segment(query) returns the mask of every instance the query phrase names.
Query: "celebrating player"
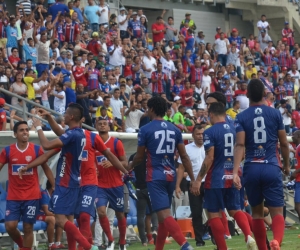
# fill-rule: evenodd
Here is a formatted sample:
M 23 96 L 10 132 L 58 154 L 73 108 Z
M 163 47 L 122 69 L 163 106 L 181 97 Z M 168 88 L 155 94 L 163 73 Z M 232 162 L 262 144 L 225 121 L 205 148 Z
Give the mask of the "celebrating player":
M 132 168 L 138 165 L 144 160 L 145 151 L 147 148 L 147 185 L 151 201 L 153 211 L 157 212 L 159 224 L 155 250 L 162 250 L 168 233 L 170 233 L 176 242 L 180 245 L 182 250 L 189 250 L 193 249 L 183 235 L 177 223 L 171 215 L 170 209 L 172 197 L 175 188 L 176 176 L 176 172 L 174 164 L 174 156 L 176 147 L 192 183 L 194 179 L 191 163 L 184 146 L 181 132 L 172 124 L 163 120 L 163 117 L 167 110 L 167 103 L 162 97 L 152 97 L 148 102 L 148 115 L 152 121 L 152 122 L 142 127 L 139 132 L 138 137 L 138 145 L 137 152 L 130 166 Z M 193 190 L 193 193 L 199 194 L 199 189 L 197 190 Z
M 109 201 L 109 206 L 115 211 L 118 222 L 118 226 L 120 235 L 119 240 L 119 250 L 126 250 L 125 246 L 126 242 L 125 238 L 126 234 L 126 219 L 124 215 L 124 197 L 122 176 L 120 170 L 124 173 L 127 173 L 119 168 L 112 162 L 101 152 L 96 152 L 96 159 L 98 171 L 98 187 L 96 203 L 97 210 L 99 217 L 100 224 L 109 241 L 107 249 L 112 250 L 114 249 L 114 239 L 111 232 L 109 221 L 106 214 L 106 208 Z M 108 132 L 110 131 L 109 122 L 107 119 L 99 118 L 96 125 L 96 128 L 105 144 L 110 150 L 120 161 L 124 167 L 127 167 L 127 161 L 126 156 L 122 142 L 116 138 L 110 137 Z
M 21 249 L 28 250 L 32 248 L 33 242 L 33 225 L 36 221 L 36 214 L 41 196 L 37 168 L 26 171 L 22 179 L 19 178 L 18 173 L 19 169 L 36 159 L 36 158 L 44 153 L 41 147 L 32 143 L 28 142 L 29 138 L 29 128 L 26 121 L 20 121 L 15 124 L 13 129 L 14 135 L 17 139 L 17 143 L 8 146 L 3 149 L 0 156 L 0 171 L 7 162 L 8 164 L 8 191 L 6 208 L 5 225 L 7 232 L 14 242 L 16 242 Z M 54 184 L 54 178 L 50 169 L 46 163 L 41 164 L 41 165 L 48 179 Z M 18 222 L 22 216 L 23 224 L 24 240 L 22 237 L 18 229 L 17 230 Z
M 200 189 L 202 180 L 207 173 L 204 186 L 205 190 L 204 194 L 205 206 L 208 212 L 209 224 L 211 228 L 217 245 L 219 250 L 227 250 L 226 243 L 224 237 L 224 227 L 221 218 L 221 212 L 225 207 L 233 218 L 234 218 L 244 234 L 248 249 L 258 249 L 252 236 L 251 230 L 245 214 L 240 209 L 240 193 L 233 185 L 232 177 L 233 165 L 233 156 L 235 136 L 235 129 L 226 122 L 226 115 L 225 106 L 221 103 L 211 103 L 208 111 L 210 119 L 213 126 L 204 131 L 204 145 L 206 156 L 204 160 L 200 171 L 194 185 L 198 189 Z
M 283 208 L 284 204 L 283 187 L 281 169 L 281 164 L 277 149 L 278 139 L 279 139 L 285 174 L 289 174 L 289 146 L 284 128 L 282 117 L 279 111 L 270 107 L 264 106 L 264 86 L 262 82 L 256 78 L 250 81 L 247 90 L 247 95 L 250 100 L 250 107 L 241 113 L 237 115 L 235 123 L 236 131 L 236 143 L 234 155 L 234 171 L 233 173 L 234 183 L 237 188 L 241 188 L 241 183 L 238 174 L 239 166 L 244 156 L 244 146 L 246 150 L 246 156 L 244 165 L 243 174 L 246 189 L 249 202 L 252 208 L 253 224 L 253 231 L 259 250 L 267 250 L 266 241 L 266 232 L 264 222 L 264 201 L 268 206 L 272 220 L 273 239 L 270 243 L 271 249 L 279 249 L 284 235 L 285 222 L 283 216 Z

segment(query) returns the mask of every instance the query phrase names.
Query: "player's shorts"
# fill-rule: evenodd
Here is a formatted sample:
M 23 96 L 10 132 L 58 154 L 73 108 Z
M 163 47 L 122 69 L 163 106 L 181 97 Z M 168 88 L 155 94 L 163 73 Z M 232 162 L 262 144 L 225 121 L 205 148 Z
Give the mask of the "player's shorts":
M 239 210 L 241 209 L 240 204 L 240 191 L 235 188 L 212 188 L 210 189 L 205 189 L 204 194 L 204 208 L 206 208 L 208 212 L 214 213 L 218 213 L 221 210 L 227 209 L 227 211 L 234 210 Z
M 124 191 L 123 184 L 122 186 L 111 188 L 104 188 L 98 187 L 97 190 L 96 207 L 98 208 L 102 206 L 104 206 L 106 207 L 109 201 L 109 207 L 113 209 L 114 211 L 119 212 L 123 212 L 124 210 Z
M 36 216 L 36 220 L 39 221 L 45 221 L 46 217 L 46 215 L 44 214 L 40 214 Z
M 76 208 L 75 215 L 79 215 L 82 211 L 83 212 L 90 214 L 92 217 L 94 214 L 94 206 L 95 200 L 97 196 L 97 186 L 95 185 L 85 185 L 87 186 L 82 186 L 80 189 L 79 199 L 78 199 Z
M 250 163 L 252 164 L 245 164 L 243 174 L 245 186 L 249 203 L 252 207 L 256 206 L 260 204 L 265 200 L 267 206 L 276 207 L 283 207 L 284 205 L 283 185 L 282 180 L 282 175 L 280 167 L 274 165 L 268 164 Z
M 170 182 L 162 180 L 157 180 L 153 181 L 147 182 L 147 186 L 151 203 L 152 209 L 155 213 L 156 212 L 166 209 L 170 209 L 174 190 L 176 182 Z
M 6 206 L 6 210 L 5 221 L 19 221 L 22 216 L 22 221 L 26 223 L 33 224 L 36 222 L 36 214 L 39 210 L 39 201 L 38 199 L 36 200 L 17 201 L 13 200 L 7 200 Z
M 76 207 L 80 192 L 80 188 L 68 188 L 56 185 L 55 188 L 54 192 L 50 200 L 49 206 L 49 210 L 53 212 L 55 214 L 70 215 L 74 215 L 76 211 Z
M 294 200 L 295 203 L 300 203 L 300 182 L 296 182 L 295 185 Z

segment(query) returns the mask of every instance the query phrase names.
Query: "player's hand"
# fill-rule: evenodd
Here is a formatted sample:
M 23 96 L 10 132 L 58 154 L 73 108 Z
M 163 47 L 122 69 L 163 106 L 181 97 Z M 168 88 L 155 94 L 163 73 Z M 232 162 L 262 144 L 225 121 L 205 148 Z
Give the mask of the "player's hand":
M 284 166 L 282 170 L 285 175 L 288 176 L 289 176 L 290 172 L 290 166 Z
M 291 181 L 295 179 L 297 175 L 296 171 L 295 171 L 291 174 L 290 179 Z
M 182 192 L 180 188 L 181 187 L 176 187 L 175 190 L 175 194 L 178 199 L 180 199 L 180 196 Z
M 200 195 L 200 193 L 201 181 L 197 181 L 198 180 L 194 181 L 191 181 L 190 186 L 190 190 L 192 194 L 196 196 Z
M 47 111 L 41 108 L 37 108 L 37 112 L 39 116 L 46 118 L 49 116 L 51 116 L 51 114 Z
M 104 168 L 108 168 L 113 166 L 110 161 L 106 161 L 108 160 L 101 162 L 101 164 Z
M 239 191 L 242 187 L 240 179 L 240 176 L 239 178 L 238 174 L 234 174 L 233 177 L 233 182 L 235 187 L 236 187 Z
M 42 126 L 42 124 L 40 120 L 34 117 L 32 117 L 33 123 L 33 125 L 35 128 L 39 126 Z
M 28 170 L 26 166 L 23 166 L 19 168 L 18 171 L 19 178 L 22 179 L 22 175 Z

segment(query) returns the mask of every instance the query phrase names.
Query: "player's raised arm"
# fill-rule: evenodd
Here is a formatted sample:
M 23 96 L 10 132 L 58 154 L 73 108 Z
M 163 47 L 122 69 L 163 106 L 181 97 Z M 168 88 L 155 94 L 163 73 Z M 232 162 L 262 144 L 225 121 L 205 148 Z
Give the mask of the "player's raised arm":
M 65 133 L 65 130 L 60 127 L 55 120 L 51 114 L 52 113 L 50 113 L 43 109 L 38 109 L 38 111 L 39 115 L 44 117 L 48 122 L 50 126 L 54 133 L 58 136 L 60 136 Z

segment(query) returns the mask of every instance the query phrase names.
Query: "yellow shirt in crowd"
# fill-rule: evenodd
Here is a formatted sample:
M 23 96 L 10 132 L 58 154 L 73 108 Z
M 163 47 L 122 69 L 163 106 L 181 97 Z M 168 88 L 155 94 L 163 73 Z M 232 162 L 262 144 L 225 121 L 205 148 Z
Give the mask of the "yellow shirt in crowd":
M 28 99 L 31 100 L 35 99 L 35 91 L 33 87 L 33 83 L 34 79 L 33 77 L 24 77 L 24 83 L 26 84 L 28 91 Z
M 239 112 L 237 109 L 237 111 L 232 108 L 229 108 L 226 112 L 226 114 L 230 116 L 234 121 L 236 117 L 236 116 Z

